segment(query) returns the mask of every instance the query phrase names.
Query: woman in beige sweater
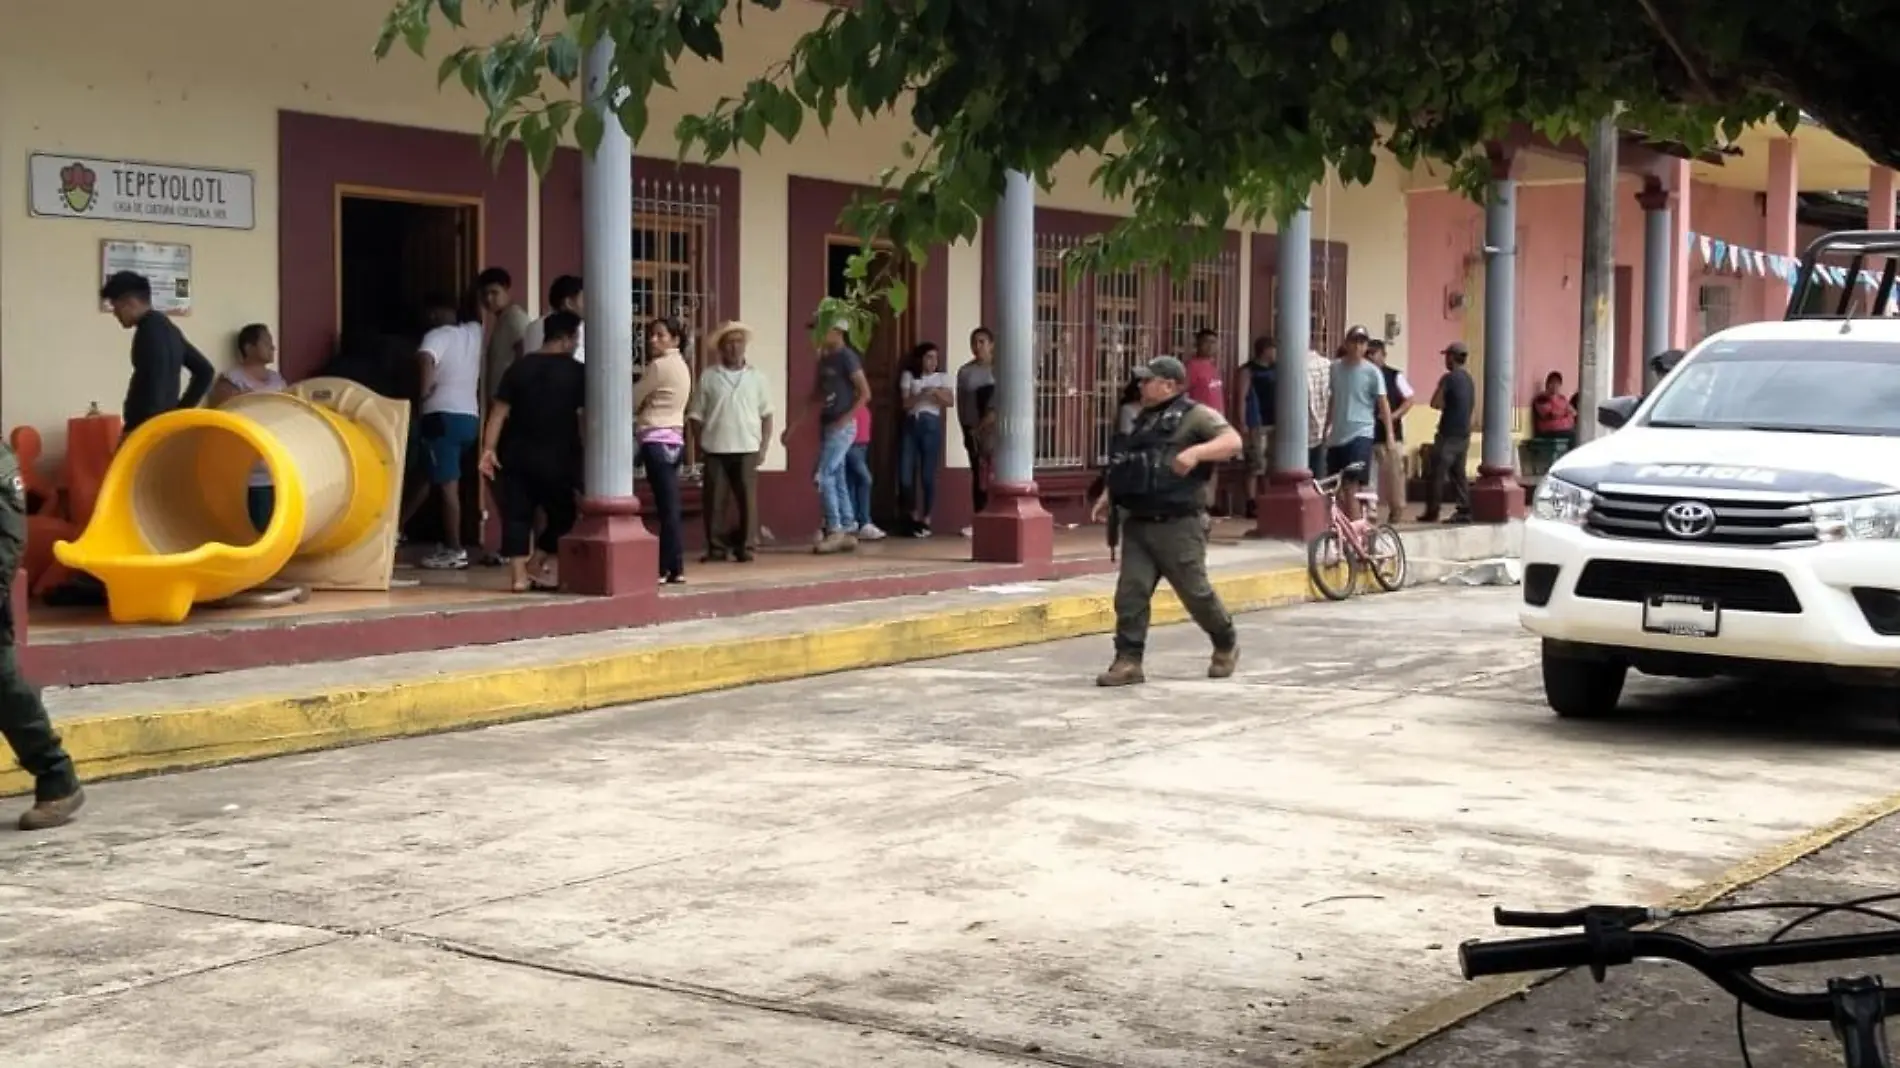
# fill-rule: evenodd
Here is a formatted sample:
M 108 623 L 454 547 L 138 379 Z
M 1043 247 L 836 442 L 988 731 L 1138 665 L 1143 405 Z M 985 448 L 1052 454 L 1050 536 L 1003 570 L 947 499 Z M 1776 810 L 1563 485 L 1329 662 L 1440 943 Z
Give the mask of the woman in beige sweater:
M 680 351 L 685 341 L 683 329 L 677 320 L 658 317 L 650 322 L 646 331 L 647 357 L 644 371 L 634 390 L 635 437 L 659 518 L 659 560 L 661 581 L 670 584 L 684 583 L 684 557 L 679 476 L 685 445 L 685 414 L 692 387 L 691 370 Z

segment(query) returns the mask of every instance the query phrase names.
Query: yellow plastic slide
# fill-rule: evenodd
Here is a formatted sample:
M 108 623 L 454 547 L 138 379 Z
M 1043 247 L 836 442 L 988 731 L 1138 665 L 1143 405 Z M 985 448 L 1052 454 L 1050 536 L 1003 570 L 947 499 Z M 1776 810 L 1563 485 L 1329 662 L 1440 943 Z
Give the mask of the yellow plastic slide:
M 219 600 L 280 577 L 319 589 L 387 589 L 391 581 L 409 408 L 343 379 L 314 379 L 286 393 L 241 395 L 218 409 L 184 409 L 157 417 L 127 436 L 108 468 L 93 517 L 77 541 L 55 543 L 55 556 L 65 566 L 91 574 L 105 586 L 111 619 L 119 623 L 177 623 L 185 620 L 195 604 Z M 276 490 L 274 512 L 261 534 L 251 524 L 246 501 L 250 475 L 261 460 Z

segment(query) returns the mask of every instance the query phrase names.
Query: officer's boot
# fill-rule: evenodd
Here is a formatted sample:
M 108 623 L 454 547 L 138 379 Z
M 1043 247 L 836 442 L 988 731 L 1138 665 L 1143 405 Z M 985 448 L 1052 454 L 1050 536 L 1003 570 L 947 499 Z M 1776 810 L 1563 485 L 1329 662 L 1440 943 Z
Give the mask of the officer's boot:
M 1238 645 L 1231 645 L 1226 648 L 1216 647 L 1213 652 L 1208 670 L 1208 677 L 1212 679 L 1223 679 L 1231 677 L 1237 669 L 1238 657 Z
M 70 791 L 55 797 L 37 799 L 35 805 L 21 816 L 18 822 L 19 829 L 23 831 L 47 830 L 63 826 L 71 822 L 85 802 L 84 790 L 76 786 Z
M 1132 654 L 1118 652 L 1111 666 L 1097 677 L 1097 685 L 1103 687 L 1116 687 L 1140 684 L 1146 682 L 1140 658 Z

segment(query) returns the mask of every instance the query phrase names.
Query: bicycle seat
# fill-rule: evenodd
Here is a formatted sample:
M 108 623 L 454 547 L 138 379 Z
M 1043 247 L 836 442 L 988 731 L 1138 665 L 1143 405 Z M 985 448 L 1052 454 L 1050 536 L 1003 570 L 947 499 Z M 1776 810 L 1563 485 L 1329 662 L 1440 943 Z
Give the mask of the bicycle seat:
M 1364 462 L 1356 462 L 1346 466 L 1342 471 L 1338 472 L 1339 475 L 1358 479 L 1364 477 L 1369 466 Z

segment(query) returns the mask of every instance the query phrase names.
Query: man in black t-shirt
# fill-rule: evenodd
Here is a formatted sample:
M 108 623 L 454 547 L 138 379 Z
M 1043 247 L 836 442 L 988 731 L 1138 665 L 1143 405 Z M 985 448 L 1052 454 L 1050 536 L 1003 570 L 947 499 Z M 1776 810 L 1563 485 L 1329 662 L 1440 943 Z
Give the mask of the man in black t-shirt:
M 480 463 L 481 474 L 490 480 L 502 522 L 501 555 L 509 561 L 516 592 L 559 588 L 553 572 L 560 539 L 574 527 L 582 461 L 582 413 L 585 403 L 585 370 L 572 356 L 579 342 L 580 317 L 564 310 L 546 317 L 542 349 L 512 363 L 502 375 L 490 407 Z M 537 509 L 546 519 L 538 535 L 534 529 Z
M 1427 503 L 1421 522 L 1438 522 L 1444 486 L 1449 483 L 1454 506 L 1449 522 L 1469 522 L 1471 518 L 1467 468 L 1472 419 L 1475 406 L 1475 387 L 1465 365 L 1468 361 L 1468 348 L 1462 343 L 1454 342 L 1443 350 L 1446 372 L 1441 378 L 1432 399 L 1432 407 L 1441 413 L 1433 448 Z
M 122 408 L 123 434 L 127 436 L 143 423 L 175 409 L 198 407 L 210 390 L 215 374 L 212 364 L 186 339 L 176 323 L 153 307 L 150 281 L 135 272 L 119 271 L 106 280 L 99 296 L 110 305 L 114 316 L 124 328 L 135 330 L 131 350 L 132 373 Z M 180 374 L 188 375 L 188 383 L 180 390 Z

